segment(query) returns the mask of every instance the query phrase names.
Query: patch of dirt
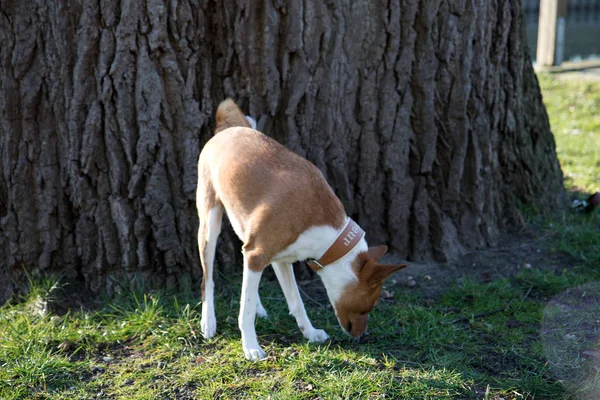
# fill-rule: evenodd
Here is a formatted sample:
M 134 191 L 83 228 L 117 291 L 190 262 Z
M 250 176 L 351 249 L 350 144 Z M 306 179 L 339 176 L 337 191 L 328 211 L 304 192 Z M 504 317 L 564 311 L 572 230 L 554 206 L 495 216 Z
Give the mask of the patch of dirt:
M 516 234 L 506 234 L 497 242 L 502 244 L 493 248 L 470 251 L 458 259 L 448 263 L 422 262 L 406 261 L 392 254 L 384 257 L 383 262 L 390 263 L 407 263 L 408 267 L 394 274 L 385 286 L 414 291 L 427 299 L 442 296 L 451 284 L 464 278 L 469 278 L 481 282 L 489 282 L 501 278 L 509 278 L 527 268 L 549 271 L 559 271 L 573 267 L 575 263 L 574 259 L 568 254 L 550 249 L 543 241 L 534 237 L 532 233 L 524 233 Z
M 312 383 L 308 383 L 301 380 L 295 380 L 294 383 L 295 388 L 297 392 L 305 394 L 305 393 L 314 391 L 315 387 Z M 314 397 L 317 398 L 319 397 Z
M 197 399 L 196 389 L 196 385 L 192 383 L 187 383 L 180 387 L 175 387 L 171 388 L 172 397 L 167 393 L 165 393 L 165 398 L 174 398 L 180 400 L 190 400 Z

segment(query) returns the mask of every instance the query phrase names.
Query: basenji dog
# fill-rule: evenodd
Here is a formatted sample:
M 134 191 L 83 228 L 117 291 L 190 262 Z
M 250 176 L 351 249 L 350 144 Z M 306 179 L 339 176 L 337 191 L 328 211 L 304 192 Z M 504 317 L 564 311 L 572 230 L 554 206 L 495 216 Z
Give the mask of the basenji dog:
M 363 229 L 347 216 L 342 205 L 318 168 L 308 161 L 252 127 L 253 120 L 247 118 L 230 98 L 219 105 L 216 115 L 216 134 L 206 144 L 200 153 L 198 168 L 197 207 L 199 216 L 198 246 L 203 271 L 201 328 L 204 338 L 212 338 L 216 331 L 213 273 L 216 243 L 221 230 L 222 215 L 226 212 L 234 231 L 243 243 L 243 274 L 239 317 L 238 321 L 245 357 L 251 360 L 263 359 L 266 355 L 258 342 L 255 327 L 255 315 L 266 317 L 267 313 L 261 303 L 258 291 L 260 278 L 265 267 L 271 264 L 280 284 L 290 312 L 304 336 L 311 342 L 323 342 L 329 338 L 326 332 L 313 326 L 306 313 L 295 279 L 292 262 L 306 260 L 321 278 L 340 325 L 345 331 L 357 339 L 366 334 L 368 314 L 377 303 L 383 282 L 391 274 L 407 265 L 382 265 L 378 262 L 387 250 L 386 246 L 368 247 Z

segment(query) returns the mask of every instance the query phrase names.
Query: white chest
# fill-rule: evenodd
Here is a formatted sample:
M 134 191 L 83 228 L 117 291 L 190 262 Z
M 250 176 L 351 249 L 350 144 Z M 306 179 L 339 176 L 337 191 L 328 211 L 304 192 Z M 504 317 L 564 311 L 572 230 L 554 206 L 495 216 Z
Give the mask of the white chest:
M 280 252 L 273 257 L 272 262 L 294 262 L 300 260 L 304 260 L 311 258 L 317 259 L 321 257 L 337 237 L 338 231 L 332 227 L 326 225 L 324 226 L 314 226 L 309 228 L 300 235 L 296 241 Z

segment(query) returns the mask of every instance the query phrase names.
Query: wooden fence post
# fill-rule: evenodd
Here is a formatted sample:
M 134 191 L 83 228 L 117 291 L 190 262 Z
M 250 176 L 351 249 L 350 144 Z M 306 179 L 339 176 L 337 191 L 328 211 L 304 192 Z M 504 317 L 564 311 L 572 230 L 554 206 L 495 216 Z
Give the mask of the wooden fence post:
M 540 66 L 546 66 L 559 65 L 562 63 L 564 54 L 564 43 L 566 23 L 567 4 L 567 0 L 540 0 L 540 6 L 538 31 L 537 52 L 537 64 Z

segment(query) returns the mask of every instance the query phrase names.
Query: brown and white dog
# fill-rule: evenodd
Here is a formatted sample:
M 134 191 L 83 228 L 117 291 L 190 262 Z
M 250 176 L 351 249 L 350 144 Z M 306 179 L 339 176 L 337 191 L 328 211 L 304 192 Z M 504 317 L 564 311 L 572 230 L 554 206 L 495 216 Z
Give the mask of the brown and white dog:
M 198 237 L 199 251 L 203 269 L 201 330 L 205 338 L 214 337 L 216 329 L 214 294 L 213 267 L 217 238 L 220 232 L 223 213 L 225 210 L 234 230 L 243 243 L 243 277 L 239 321 L 245 357 L 252 360 L 264 358 L 265 354 L 258 342 L 255 330 L 255 315 L 266 316 L 266 312 L 260 301 L 258 290 L 262 272 L 267 265 L 272 264 L 289 308 L 304 336 L 311 342 L 323 342 L 329 338 L 325 331 L 314 328 L 307 315 L 293 274 L 292 262 L 306 259 L 322 280 L 341 327 L 352 336 L 359 338 L 366 333 L 368 314 L 377 302 L 383 282 L 388 276 L 407 265 L 385 265 L 377 263 L 387 250 L 386 246 L 368 247 L 362 229 L 347 216 L 342 205 L 320 172 L 314 165 L 263 134 L 251 128 L 252 120 L 247 119 L 231 99 L 227 99 L 218 106 L 216 135 L 207 142 L 200 155 L 198 169 L 197 205 L 200 221 Z

